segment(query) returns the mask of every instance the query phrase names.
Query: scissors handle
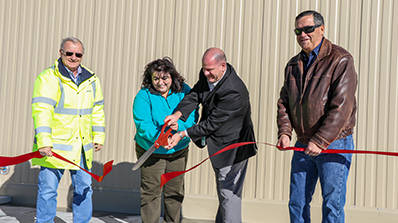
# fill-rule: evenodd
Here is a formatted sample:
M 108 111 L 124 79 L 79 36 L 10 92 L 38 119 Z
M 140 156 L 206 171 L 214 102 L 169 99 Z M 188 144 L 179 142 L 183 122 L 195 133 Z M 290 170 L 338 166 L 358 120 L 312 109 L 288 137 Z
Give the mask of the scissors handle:
M 173 129 L 168 129 L 165 133 L 165 128 L 167 127 L 168 121 L 162 126 L 161 132 L 158 138 L 152 146 L 141 156 L 133 166 L 132 169 L 133 171 L 136 170 L 141 167 L 144 162 L 148 159 L 153 152 L 161 146 L 167 146 L 168 144 L 168 138 L 172 136 L 171 132 L 172 130 Z

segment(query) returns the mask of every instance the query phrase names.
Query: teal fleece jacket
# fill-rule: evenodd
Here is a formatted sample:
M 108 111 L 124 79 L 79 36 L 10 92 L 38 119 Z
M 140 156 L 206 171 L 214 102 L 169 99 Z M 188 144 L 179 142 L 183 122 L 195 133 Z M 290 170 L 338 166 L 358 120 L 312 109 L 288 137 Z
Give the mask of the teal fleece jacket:
M 190 92 L 190 88 L 187 84 L 183 83 L 182 90 L 181 92 L 170 92 L 167 98 L 162 97 L 158 92 L 154 92 L 146 88 L 142 88 L 137 94 L 134 100 L 133 107 L 133 119 L 135 124 L 136 130 L 135 140 L 139 146 L 146 150 L 148 150 L 155 142 L 159 135 L 164 122 L 165 117 L 174 113 L 176 108 L 185 95 Z M 189 137 L 184 137 L 172 150 L 168 150 L 161 146 L 153 153 L 160 154 L 171 154 L 188 146 L 190 141 Z M 178 122 L 178 131 L 182 131 L 194 125 L 198 119 L 197 109 L 191 113 L 189 117 L 185 122 L 180 120 Z M 175 134 L 175 131 L 171 132 Z

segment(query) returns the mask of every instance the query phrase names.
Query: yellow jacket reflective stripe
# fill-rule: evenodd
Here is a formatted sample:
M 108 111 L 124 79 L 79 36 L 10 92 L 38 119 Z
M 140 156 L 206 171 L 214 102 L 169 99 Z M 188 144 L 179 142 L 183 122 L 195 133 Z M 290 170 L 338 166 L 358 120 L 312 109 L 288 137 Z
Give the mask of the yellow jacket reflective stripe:
M 95 74 L 86 68 L 82 66 L 82 74 L 83 80 L 78 86 L 70 79 L 64 66 L 60 60 L 57 60 L 53 66 L 45 70 L 39 74 L 35 81 L 32 102 L 32 116 L 34 121 L 35 135 L 33 150 L 48 146 L 52 147 L 55 152 L 76 163 L 80 164 L 81 153 L 84 152 L 88 167 L 91 168 L 93 156 L 93 143 L 104 144 L 105 136 L 105 118 L 103 108 L 104 104 L 102 90 L 99 80 Z M 53 168 L 66 169 L 77 169 L 76 167 L 54 157 L 47 157 L 40 159 L 33 159 L 32 164 Z

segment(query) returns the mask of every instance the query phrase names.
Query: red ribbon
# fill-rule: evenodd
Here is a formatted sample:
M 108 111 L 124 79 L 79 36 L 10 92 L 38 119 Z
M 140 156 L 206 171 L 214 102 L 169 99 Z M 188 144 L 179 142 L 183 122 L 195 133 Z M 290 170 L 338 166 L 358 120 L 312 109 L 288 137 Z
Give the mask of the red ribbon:
M 235 143 L 228 146 L 220 150 L 189 169 L 184 171 L 177 171 L 165 173 L 161 175 L 161 182 L 160 187 L 162 188 L 167 182 L 176 177 L 194 169 L 199 166 L 204 162 L 212 157 L 229 150 L 234 149 L 241 146 L 250 144 L 254 144 L 257 142 L 242 142 L 240 143 Z M 398 152 L 390 152 L 376 151 L 354 150 L 349 150 L 333 149 L 327 150 L 329 149 L 325 150 L 322 150 L 321 154 L 322 153 L 332 154 L 341 153 L 362 154 L 373 154 L 391 156 L 398 156 Z M 304 148 L 292 147 L 288 147 L 282 148 L 282 147 L 267 143 L 264 143 L 258 142 L 259 143 L 278 148 L 280 150 L 286 150 L 303 151 L 306 149 Z
M 53 156 L 55 156 L 55 157 L 71 164 L 78 167 L 79 168 L 90 175 L 96 180 L 99 182 L 100 182 L 103 180 L 104 176 L 106 176 L 112 169 L 113 160 L 106 162 L 103 168 L 103 175 L 101 176 L 96 175 L 92 173 L 80 166 L 74 163 L 58 154 L 53 152 Z
M 232 149 L 236 148 L 240 146 L 251 144 L 255 144 L 257 142 L 243 142 L 241 143 L 237 143 L 229 145 L 218 151 L 211 156 L 203 160 L 199 163 L 187 170 L 183 171 L 177 171 L 165 173 L 161 175 L 161 181 L 160 188 L 161 188 L 170 180 L 178 176 L 194 169 L 203 163 L 207 160 L 219 154 Z
M 40 151 L 37 151 L 33 152 L 14 157 L 6 157 L 0 156 L 0 166 L 5 166 L 14 165 L 25 162 L 33 158 L 40 158 L 44 157 L 38 152 Z M 101 176 L 96 175 L 83 168 L 60 155 L 54 152 L 53 151 L 53 156 L 64 161 L 69 163 L 79 168 L 89 174 L 96 180 L 100 183 L 103 179 L 112 169 L 113 159 L 112 161 L 108 161 L 104 166 L 103 171 L 103 175 Z

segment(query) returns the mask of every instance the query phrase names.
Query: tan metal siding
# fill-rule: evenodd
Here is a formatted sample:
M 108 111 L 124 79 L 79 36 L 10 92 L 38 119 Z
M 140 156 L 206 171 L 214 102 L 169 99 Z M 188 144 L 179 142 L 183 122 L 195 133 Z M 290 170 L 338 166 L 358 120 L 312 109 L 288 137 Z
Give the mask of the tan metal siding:
M 396 100 L 397 96 L 397 90 L 396 79 L 397 69 L 396 65 L 397 59 L 397 19 L 398 6 L 395 1 L 373 1 L 365 2 L 363 7 L 361 27 L 362 27 L 360 40 L 362 45 L 360 59 L 359 100 L 358 125 L 357 130 L 358 134 L 358 148 L 369 148 L 377 150 L 392 151 L 396 151 L 397 121 L 396 112 L 397 104 Z M 357 166 L 358 176 L 356 180 L 356 204 L 361 207 L 378 207 L 390 209 L 397 209 L 397 196 L 390 195 L 397 192 L 397 159 L 393 159 L 385 157 L 367 156 L 358 156 L 357 161 Z
M 139 172 L 130 172 L 132 164 L 136 159 L 133 139 L 135 131 L 131 113 L 133 100 L 140 87 L 145 64 L 159 57 L 170 56 L 174 61 L 177 68 L 191 86 L 196 82 L 201 65 L 201 56 L 206 48 L 214 46 L 223 48 L 229 61 L 236 69 L 249 88 L 256 135 L 259 142 L 276 143 L 276 103 L 283 80 L 283 71 L 287 60 L 300 51 L 293 32 L 295 15 L 306 9 L 318 9 L 324 16 L 326 24 L 326 37 L 350 51 L 353 56 L 359 77 L 357 94 L 358 106 L 357 126 L 354 135 L 357 149 L 397 151 L 398 117 L 396 110 L 398 106 L 398 3 L 393 0 L 321 0 L 280 1 L 242 0 L 84 0 L 57 1 L 47 0 L 0 0 L 0 122 L 3 126 L 0 130 L 1 155 L 8 156 L 21 154 L 31 151 L 33 136 L 33 127 L 31 115 L 31 98 L 35 76 L 57 59 L 60 40 L 67 36 L 77 36 L 84 42 L 86 51 L 83 63 L 96 72 L 101 79 L 105 98 L 106 126 L 107 137 L 104 150 L 95 154 L 94 173 L 101 173 L 103 163 L 111 159 L 115 160 L 113 172 L 100 183 L 94 182 L 94 208 L 138 213 L 139 203 Z M 395 222 L 398 218 L 398 158 L 367 155 L 354 155 L 348 182 L 347 207 L 347 222 L 365 221 Z M 272 216 L 269 221 L 287 222 L 291 152 L 280 152 L 268 146 L 260 145 L 258 155 L 250 159 L 244 192 L 244 221 L 249 222 L 259 222 L 266 217 Z M 184 204 L 184 217 L 213 218 L 217 204 L 213 170 L 207 161 L 202 167 L 186 175 L 186 200 Z M 12 167 L 9 175 L 0 177 L 1 186 L 0 193 L 12 195 L 16 203 L 34 204 L 38 170 L 26 163 Z M 59 208 L 69 205 L 70 181 L 68 173 L 60 184 Z M 207 157 L 207 151 L 198 149 L 192 144 L 187 167 L 192 166 Z M 319 187 L 314 195 L 313 208 L 314 221 L 319 223 L 321 199 Z

